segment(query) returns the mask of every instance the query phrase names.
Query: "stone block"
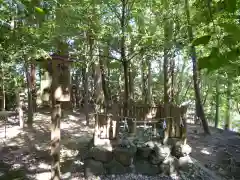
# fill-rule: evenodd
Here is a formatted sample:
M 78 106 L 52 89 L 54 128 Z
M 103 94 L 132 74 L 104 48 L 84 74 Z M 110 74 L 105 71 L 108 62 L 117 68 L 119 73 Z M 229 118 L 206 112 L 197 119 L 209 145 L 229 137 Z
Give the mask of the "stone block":
M 135 167 L 136 173 L 142 174 L 145 175 L 157 175 L 160 171 L 159 167 L 156 165 L 154 165 L 145 160 L 138 160 L 140 161 L 136 161 Z
M 88 177 L 95 176 L 105 174 L 105 169 L 102 162 L 91 159 L 87 159 L 86 161 L 85 159 L 85 168 L 84 172 L 85 178 L 90 178 Z
M 101 146 L 94 146 L 96 147 L 92 147 L 90 150 L 89 154 L 89 158 L 92 158 L 98 161 L 100 161 L 104 163 L 110 162 L 113 158 L 113 156 L 112 149 L 110 147 L 106 146 L 107 147 Z

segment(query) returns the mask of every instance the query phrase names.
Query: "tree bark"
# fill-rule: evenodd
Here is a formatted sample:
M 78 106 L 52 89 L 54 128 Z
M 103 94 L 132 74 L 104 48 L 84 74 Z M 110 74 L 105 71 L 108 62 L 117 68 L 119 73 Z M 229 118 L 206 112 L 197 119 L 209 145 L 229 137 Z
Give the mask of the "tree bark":
M 148 86 L 147 101 L 150 106 L 152 103 L 152 75 L 151 66 L 151 62 L 148 58 Z
M 216 100 L 215 115 L 215 128 L 218 128 L 219 124 L 219 114 L 220 100 L 219 85 L 219 78 L 217 75 L 216 84 Z
M 121 45 L 120 49 L 121 53 L 121 60 L 123 65 L 124 73 L 124 93 L 125 91 L 124 100 L 124 115 L 127 116 L 128 101 L 129 97 L 129 81 L 128 77 L 129 63 L 127 59 L 126 58 L 125 42 L 125 38 L 126 14 L 126 0 L 122 0 L 122 7 L 120 23 L 121 29 Z
M 15 92 L 16 98 L 17 109 L 19 121 L 19 124 L 20 128 L 24 128 L 24 120 L 22 106 L 22 101 L 20 96 L 20 92 L 19 88 L 16 88 Z
M 134 79 L 133 74 L 133 66 L 130 62 L 129 64 L 129 68 L 128 72 L 129 76 L 129 95 L 131 102 L 134 100 L 134 86 L 133 79 L 134 81 L 133 77 Z
M 210 134 L 210 133 L 207 120 L 206 119 L 204 111 L 201 100 L 199 86 L 198 79 L 199 81 L 199 74 L 197 62 L 196 55 L 196 51 L 195 46 L 191 45 L 191 49 L 190 49 L 192 61 L 193 77 L 194 92 L 195 92 L 196 103 L 198 115 L 202 122 L 203 127 L 204 131 L 206 134 Z M 188 34 L 190 43 L 192 43 L 193 39 L 193 33 L 191 24 L 190 19 L 189 3 L 188 0 L 185 0 L 185 9 L 187 20 L 188 30 Z
M 36 92 L 37 94 L 36 89 L 36 65 L 33 63 L 31 63 L 31 88 L 32 100 L 33 112 L 36 112 L 37 105 L 36 101 L 37 97 Z
M 86 75 L 84 77 L 83 75 L 84 85 L 84 110 L 86 118 L 86 124 L 88 127 L 90 122 L 89 121 L 89 65 L 87 64 L 85 69 L 86 70 L 82 72 Z
M 106 68 L 104 60 L 100 57 L 99 58 L 99 64 L 101 72 L 102 87 L 104 95 L 104 99 L 105 103 L 103 104 L 108 105 L 109 101 L 108 85 L 106 79 L 107 75 L 106 77 Z
M 1 92 L 0 96 L 1 102 L 1 110 L 4 111 L 5 110 L 6 102 L 6 95 L 5 91 L 4 78 L 4 69 L 2 61 L 0 65 L 1 65 L 0 69 L 1 67 Z
M 27 61 L 25 65 L 25 70 L 27 83 L 27 87 L 28 101 L 28 117 L 27 124 L 30 128 L 32 126 L 33 120 L 33 100 L 32 91 L 31 76 L 28 69 L 29 65 L 28 67 Z
M 226 105 L 225 120 L 225 130 L 230 130 L 231 128 L 232 123 L 231 122 L 231 112 L 230 114 L 231 110 L 231 92 L 232 86 L 231 81 L 228 75 L 227 80 L 227 94 Z

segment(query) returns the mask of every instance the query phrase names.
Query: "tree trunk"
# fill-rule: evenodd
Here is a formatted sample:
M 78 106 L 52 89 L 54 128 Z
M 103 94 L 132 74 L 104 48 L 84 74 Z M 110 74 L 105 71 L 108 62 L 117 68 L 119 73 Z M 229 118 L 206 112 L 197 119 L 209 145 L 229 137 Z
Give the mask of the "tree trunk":
M 164 104 L 169 103 L 172 98 L 171 95 L 171 84 L 172 86 L 171 79 L 171 70 L 169 60 L 169 56 L 171 47 L 172 35 L 172 25 L 170 22 L 170 17 L 166 14 L 165 13 L 164 26 L 164 60 L 163 64 L 164 80 Z M 169 8 L 169 5 L 167 1 L 166 0 L 164 1 L 164 5 L 166 12 Z
M 230 78 L 228 76 L 227 83 L 227 94 L 226 105 L 225 120 L 225 130 L 231 130 L 231 124 L 232 126 L 230 113 L 231 111 L 231 92 L 232 86 Z
M 175 62 L 173 58 L 172 58 L 170 62 L 170 66 L 169 70 L 170 72 L 169 73 L 171 76 L 170 75 L 171 79 L 171 87 L 170 85 L 171 89 L 170 87 L 171 90 L 170 95 L 171 93 L 170 98 L 170 102 L 173 103 L 175 98 L 174 99 L 175 95 L 174 82 L 174 76 Z
M 170 90 L 169 83 L 169 77 L 171 76 L 168 76 L 168 56 L 167 58 L 168 54 L 168 50 L 166 49 L 164 49 L 164 61 L 163 65 L 164 77 L 164 103 L 168 103 L 170 99 L 170 93 L 169 95 Z
M 219 78 L 217 75 L 216 84 L 216 100 L 215 115 L 215 128 L 218 128 L 219 124 L 219 113 L 220 101 L 219 86 Z
M 192 61 L 193 75 L 193 82 L 195 94 L 197 110 L 199 118 L 201 119 L 204 131 L 206 134 L 210 134 L 210 133 L 207 120 L 206 119 L 204 111 L 201 100 L 199 86 L 198 79 L 199 81 L 199 75 L 196 56 L 196 51 L 194 46 L 192 44 L 190 49 Z M 185 0 L 185 9 L 187 20 L 188 33 L 190 44 L 193 40 L 193 33 L 191 24 L 190 19 L 189 3 L 188 0 Z
M 132 103 L 134 99 L 134 90 L 133 75 L 133 66 L 130 62 L 129 64 L 129 68 L 128 72 L 129 80 L 129 96 Z
M 141 91 L 142 95 L 142 100 L 144 103 L 146 95 L 145 91 L 146 87 L 145 82 L 145 70 L 144 61 L 143 57 L 139 57 L 141 58 L 141 82 L 142 80 L 141 84 L 142 86 L 141 87 L 142 93 Z
M 33 112 L 36 112 L 37 105 L 36 101 L 37 97 L 36 86 L 36 65 L 33 63 L 31 63 L 31 88 L 32 100 Z
M 86 118 L 86 125 L 89 126 L 89 66 L 87 63 L 85 70 L 84 68 L 83 74 L 86 74 L 83 76 L 84 84 L 84 110 Z
M 16 101 L 17 107 L 16 107 L 17 109 L 19 121 L 19 124 L 20 128 L 24 128 L 24 122 L 23 111 L 22 107 L 23 103 L 20 96 L 20 91 L 17 87 L 15 93 L 16 97 Z
M 99 64 L 101 71 L 102 88 L 103 90 L 105 103 L 103 104 L 108 105 L 109 101 L 108 84 L 107 86 L 106 76 L 107 78 L 106 73 L 106 66 L 104 61 L 100 56 L 99 59 Z
M 127 116 L 128 101 L 129 97 L 129 81 L 128 77 L 129 63 L 126 58 L 125 43 L 125 36 L 126 16 L 126 0 L 122 0 L 122 6 L 121 17 L 120 21 L 121 27 L 121 60 L 123 65 L 124 71 L 124 93 L 125 91 L 124 100 L 124 115 Z
M 96 108 L 96 112 L 99 112 L 100 108 L 103 104 L 105 97 L 104 99 L 104 94 L 102 84 L 102 76 L 100 66 L 99 60 L 96 59 L 95 62 L 94 66 L 95 68 L 95 89 L 94 96 L 96 103 L 95 101 L 96 105 L 95 103 Z
M 76 83 L 75 90 L 75 99 L 76 103 L 75 101 L 76 107 L 76 108 L 80 108 L 80 98 L 81 100 L 80 95 L 80 87 L 79 89 L 80 85 L 80 73 L 81 73 L 80 69 L 78 69 L 75 74 L 75 79 Z
M 152 61 L 148 60 L 148 82 L 147 80 L 148 84 L 148 88 L 147 99 L 148 104 L 151 105 L 152 103 L 152 75 L 151 66 L 151 62 Z
M 1 92 L 0 96 L 1 102 L 1 110 L 4 111 L 5 110 L 6 102 L 5 103 L 6 99 L 5 89 L 4 82 L 4 75 L 5 77 L 4 73 L 4 69 L 2 61 L 1 63 L 1 68 L 0 66 L 1 70 Z
M 27 87 L 28 101 L 28 116 L 27 123 L 29 127 L 31 127 L 33 122 L 33 102 L 32 89 L 31 78 L 28 68 L 29 67 L 27 63 L 27 61 L 25 65 L 25 70 L 27 83 Z

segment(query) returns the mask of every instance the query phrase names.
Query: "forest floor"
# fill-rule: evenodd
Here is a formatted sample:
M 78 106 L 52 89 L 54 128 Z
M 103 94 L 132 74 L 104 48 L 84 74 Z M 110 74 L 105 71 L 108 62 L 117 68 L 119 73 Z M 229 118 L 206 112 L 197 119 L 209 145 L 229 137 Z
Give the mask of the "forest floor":
M 26 128 L 22 130 L 18 126 L 17 120 L 12 116 L 7 123 L 6 138 L 5 137 L 5 126 L 3 121 L 0 121 L 0 179 L 3 180 L 19 179 L 28 180 L 35 180 L 50 179 L 50 170 L 51 161 L 49 145 L 50 139 L 50 112 L 37 112 L 34 117 L 34 123 L 33 128 Z M 199 161 L 204 166 L 222 177 L 226 177 L 230 180 L 236 180 L 240 179 L 240 137 L 237 133 L 223 131 L 217 129 L 211 128 L 212 136 L 204 136 L 199 125 L 194 125 L 188 124 L 188 142 L 191 146 L 193 150 L 191 156 Z M 90 123 L 90 127 L 85 126 L 85 117 L 82 113 L 74 112 L 66 112 L 61 123 L 61 143 L 61 170 L 63 179 L 68 179 L 75 180 L 84 178 L 83 170 L 83 161 L 90 142 L 93 136 L 93 122 Z
M 215 172 L 218 175 L 227 179 L 236 180 L 240 180 L 240 135 L 237 133 L 216 128 L 210 127 L 211 135 L 204 135 L 203 128 L 199 125 L 188 124 L 188 142 L 192 148 L 191 156 L 198 160 L 203 165 L 210 170 Z

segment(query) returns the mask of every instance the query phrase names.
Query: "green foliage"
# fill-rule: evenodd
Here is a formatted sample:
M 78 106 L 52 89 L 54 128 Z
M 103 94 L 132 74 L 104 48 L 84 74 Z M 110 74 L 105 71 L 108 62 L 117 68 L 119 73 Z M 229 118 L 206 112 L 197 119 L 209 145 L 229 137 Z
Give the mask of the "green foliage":
M 192 43 L 193 46 L 203 45 L 207 45 L 209 42 L 211 38 L 211 36 L 210 35 L 206 35 L 204 36 L 203 36 L 194 40 Z
M 228 12 L 233 13 L 236 11 L 237 3 L 236 5 L 236 0 L 224 0 L 225 8 Z

